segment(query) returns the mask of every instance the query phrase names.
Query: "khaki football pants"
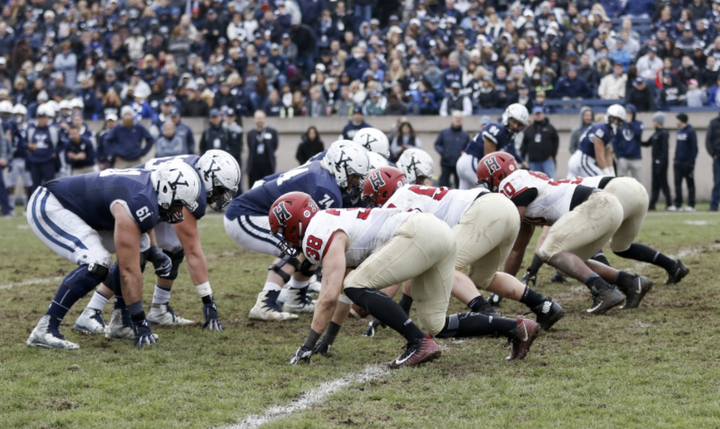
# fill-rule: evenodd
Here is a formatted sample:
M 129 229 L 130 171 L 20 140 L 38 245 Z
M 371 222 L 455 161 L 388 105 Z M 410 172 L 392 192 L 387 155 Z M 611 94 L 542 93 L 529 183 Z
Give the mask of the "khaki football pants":
M 584 202 L 568 213 L 562 216 L 550 229 L 546 239 L 537 253 L 544 262 L 548 262 L 555 254 L 565 251 L 575 254 L 584 261 L 596 254 L 606 244 L 619 228 L 623 220 L 623 209 L 617 198 L 609 192 L 599 191 L 594 193 Z
M 412 294 L 418 313 L 421 328 L 428 333 L 435 335 L 441 331 L 444 326 L 453 280 L 456 251 L 455 238 L 449 226 L 432 215 L 426 214 L 417 214 L 400 227 L 394 237 L 375 251 L 353 271 L 346 276 L 343 284 L 344 288 L 371 288 L 377 290 L 412 279 Z
M 610 181 L 605 188 L 606 191 L 616 196 L 623 209 L 623 220 L 619 228 L 612 237 L 610 247 L 613 252 L 620 252 L 628 250 L 638 235 L 648 211 L 649 202 L 649 198 L 645 187 L 636 180 L 632 178 L 624 177 L 619 177 Z
M 457 225 L 453 227 L 457 248 L 457 257 L 455 263 L 455 268 L 461 271 L 470 265 L 469 276 L 478 288 L 485 289 L 492 281 L 497 272 L 501 271 L 518 235 L 520 224 L 519 212 L 514 204 L 507 198 L 500 194 L 485 194 L 476 200 L 463 215 Z

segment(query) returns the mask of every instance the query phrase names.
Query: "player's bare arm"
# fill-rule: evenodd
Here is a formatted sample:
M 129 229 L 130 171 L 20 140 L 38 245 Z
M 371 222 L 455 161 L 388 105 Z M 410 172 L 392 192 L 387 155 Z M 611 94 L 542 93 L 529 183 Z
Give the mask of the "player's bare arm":
M 515 276 L 520 269 L 525 251 L 534 233 L 534 225 L 529 224 L 521 221 L 521 225 L 518 236 L 505 264 L 504 271 L 509 274 Z M 524 219 L 525 207 L 520 207 L 519 211 L 522 219 Z
M 600 169 L 604 169 L 609 166 L 606 159 L 606 150 L 604 142 L 599 138 L 593 136 L 593 142 L 595 153 L 595 157 L 598 165 Z
M 140 237 L 141 235 L 139 227 L 121 204 L 115 203 L 111 209 L 113 215 L 115 219 L 114 239 L 119 267 L 123 296 L 128 304 L 134 303 L 142 299 L 142 275 L 139 262 L 140 260 Z

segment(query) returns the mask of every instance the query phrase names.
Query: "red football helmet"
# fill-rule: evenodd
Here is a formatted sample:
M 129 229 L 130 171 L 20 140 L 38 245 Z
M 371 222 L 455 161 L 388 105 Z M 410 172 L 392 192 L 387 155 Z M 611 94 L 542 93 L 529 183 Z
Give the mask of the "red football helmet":
M 364 179 L 363 188 L 362 199 L 367 202 L 370 206 L 382 206 L 394 193 L 397 189 L 407 184 L 406 176 L 398 169 L 393 167 L 385 166 L 373 170 L 368 173 Z
M 493 192 L 498 192 L 498 188 L 503 179 L 519 169 L 513 156 L 504 152 L 493 152 L 483 157 L 479 162 L 477 168 L 477 172 L 478 184 L 485 184 Z
M 301 249 L 301 245 L 304 234 L 311 219 L 319 212 L 319 208 L 310 195 L 300 192 L 289 192 L 280 197 L 271 207 L 269 213 L 269 220 L 271 232 L 280 238 L 280 242 L 277 246 L 284 252 L 293 256 L 296 252 L 296 249 Z

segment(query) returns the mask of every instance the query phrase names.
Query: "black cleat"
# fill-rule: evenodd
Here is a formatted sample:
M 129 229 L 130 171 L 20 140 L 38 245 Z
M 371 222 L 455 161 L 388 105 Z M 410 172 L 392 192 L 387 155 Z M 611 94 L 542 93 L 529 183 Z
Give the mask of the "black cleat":
M 679 283 L 683 278 L 689 274 L 690 269 L 679 260 L 676 261 L 676 266 L 673 272 L 668 272 L 668 278 L 665 283 L 665 285 L 670 285 Z
M 530 286 L 530 283 L 532 283 L 532 288 L 536 288 L 537 277 L 537 273 L 526 272 L 523 277 L 522 280 L 523 285 L 528 286 Z
M 490 294 L 487 301 L 489 302 L 492 307 L 500 307 L 500 302 L 504 299 L 500 296 L 493 293 L 491 294 Z
M 632 309 L 637 308 L 644 297 L 652 288 L 653 284 L 648 278 L 639 275 L 635 275 L 631 284 L 627 285 L 617 286 L 626 296 L 625 304 L 620 309 Z
M 508 341 L 508 343 L 512 343 L 513 349 L 510 356 L 507 357 L 506 360 L 520 360 L 524 359 L 536 337 L 537 337 L 541 329 L 540 325 L 532 320 L 519 318 L 516 327 Z
M 589 309 L 584 310 L 585 313 L 596 315 L 604 314 L 612 308 L 621 304 L 625 301 L 625 297 L 623 295 L 618 289 L 613 287 L 614 288 L 609 288 L 600 290 L 594 289 L 591 291 L 593 295 L 593 307 Z
M 560 305 L 548 298 L 548 300 L 530 310 L 536 314 L 536 321 L 545 331 L 549 330 L 551 327 L 565 316 L 565 310 Z
M 562 284 L 567 283 L 567 279 L 561 274 L 559 272 L 555 272 L 555 274 L 551 277 L 550 282 L 553 283 L 558 283 Z

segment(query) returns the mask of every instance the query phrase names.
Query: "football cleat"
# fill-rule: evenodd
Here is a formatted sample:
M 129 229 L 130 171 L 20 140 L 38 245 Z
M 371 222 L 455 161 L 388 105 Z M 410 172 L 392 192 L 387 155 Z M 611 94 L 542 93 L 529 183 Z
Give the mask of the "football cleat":
M 308 286 L 301 288 L 287 288 L 286 297 L 282 307 L 282 311 L 290 313 L 313 313 L 315 308 L 315 302 L 307 294 Z
M 73 330 L 87 335 L 98 334 L 104 334 L 106 329 L 105 323 L 102 318 L 102 311 L 88 308 L 85 308 L 74 324 Z
M 434 340 L 432 336 L 428 334 L 423 338 L 410 341 L 405 347 L 405 352 L 399 357 L 388 363 L 388 366 L 393 369 L 408 366 L 412 366 L 431 361 L 440 357 L 442 353 L 438 345 Z
M 562 284 L 567 283 L 567 280 L 563 275 L 556 271 L 554 275 L 551 277 L 550 282 L 553 283 L 558 283 Z
M 548 300 L 531 309 L 532 312 L 536 314 L 536 322 L 546 331 L 550 329 L 551 327 L 565 316 L 565 310 L 557 303 L 553 302 L 551 298 L 548 298 Z
M 500 302 L 504 299 L 500 296 L 493 293 L 491 293 L 488 298 L 487 301 L 494 307 L 500 307 Z
M 597 315 L 605 314 L 609 310 L 614 307 L 619 305 L 625 301 L 625 298 L 621 292 L 615 287 L 599 290 L 594 289 L 591 291 L 593 295 L 593 307 L 589 309 L 584 310 L 585 313 Z
M 537 273 L 532 273 L 528 271 L 524 275 L 522 279 L 522 283 L 526 286 L 530 286 L 530 283 L 532 283 L 532 288 L 536 288 L 537 277 Z
M 281 291 L 268 291 L 263 291 L 259 294 L 255 305 L 251 310 L 249 314 L 249 319 L 267 321 L 279 321 L 297 319 L 297 315 L 290 313 L 281 311 L 276 299 Z
M 680 282 L 683 278 L 689 274 L 689 268 L 683 264 L 680 260 L 677 260 L 675 269 L 672 273 L 668 273 L 668 278 L 665 283 L 667 285 L 676 284 Z
M 74 350 L 79 348 L 78 344 L 65 340 L 63 335 L 59 331 L 59 327 L 61 320 L 54 316 L 50 315 L 44 315 L 40 320 L 32 332 L 26 343 L 29 347 L 41 347 L 53 349 Z
M 626 300 L 624 305 L 619 308 L 623 309 L 632 309 L 637 308 L 644 297 L 652 288 L 653 284 L 648 278 L 638 275 L 634 275 L 631 284 L 620 286 L 618 286 L 626 296 Z
M 189 320 L 176 315 L 171 307 L 167 304 L 152 304 L 147 318 L 151 325 L 170 326 L 185 326 L 195 324 L 195 321 Z
M 135 336 L 129 314 L 128 310 L 118 309 L 114 309 L 111 315 L 110 323 L 106 327 L 105 335 L 106 339 L 128 339 L 133 340 Z
M 531 346 L 541 329 L 540 325 L 532 320 L 519 318 L 517 325 L 507 343 L 512 343 L 512 352 L 505 360 L 521 360 L 525 358 Z

